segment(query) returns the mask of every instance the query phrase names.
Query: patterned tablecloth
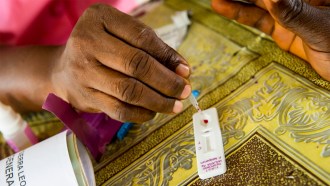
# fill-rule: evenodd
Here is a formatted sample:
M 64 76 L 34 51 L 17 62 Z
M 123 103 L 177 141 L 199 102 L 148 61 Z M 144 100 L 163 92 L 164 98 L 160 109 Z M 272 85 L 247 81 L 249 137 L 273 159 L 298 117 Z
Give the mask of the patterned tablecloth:
M 153 28 L 157 28 L 170 22 L 170 15 L 179 10 L 192 10 L 192 24 L 184 41 L 178 50 L 191 64 L 193 72 L 191 78 L 193 88 L 202 91 L 199 100 L 201 108 L 217 107 L 220 124 L 222 131 L 228 171 L 223 175 L 205 180 L 199 180 L 197 173 L 192 121 L 193 108 L 186 101 L 184 111 L 177 115 L 169 115 L 159 114 L 153 120 L 140 125 L 135 125 L 123 141 L 117 141 L 107 147 L 107 151 L 99 163 L 94 163 L 97 185 L 257 185 L 330 185 L 330 83 L 320 78 L 307 63 L 279 49 L 270 38 L 259 32 L 223 18 L 212 12 L 208 0 L 168 0 L 141 19 Z M 63 127 L 61 123 L 48 113 L 34 113 L 25 116 L 40 139 L 44 139 L 58 132 Z M 0 149 L 0 158 L 6 157 L 12 152 L 1 138 Z

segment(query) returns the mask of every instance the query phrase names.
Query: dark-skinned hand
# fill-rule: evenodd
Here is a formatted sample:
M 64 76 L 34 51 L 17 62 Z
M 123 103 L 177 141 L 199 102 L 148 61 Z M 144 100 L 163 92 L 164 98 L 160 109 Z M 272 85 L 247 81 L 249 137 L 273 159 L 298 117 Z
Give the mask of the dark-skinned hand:
M 316 72 L 326 80 L 330 81 L 330 0 L 312 0 L 308 1 L 298 0 L 248 0 L 252 4 L 248 4 L 227 0 L 212 0 L 212 6 L 216 12 L 228 18 L 233 19 L 243 24 L 254 27 L 270 35 L 278 45 L 282 49 L 290 52 L 309 62 Z
M 128 121 L 140 123 L 152 119 L 157 112 L 164 113 L 179 113 L 183 107 L 181 100 L 186 98 L 190 95 L 191 89 L 188 79 L 190 72 L 187 62 L 175 51 L 158 38 L 153 30 L 134 18 L 106 5 L 97 4 L 88 8 L 79 19 L 72 32 L 66 44 L 62 46 L 26 46 L 18 47 L 0 46 L 0 100 L 4 103 L 13 107 L 16 111 L 23 112 L 40 110 L 43 102 L 50 92 L 54 93 L 71 104 L 77 110 L 88 112 L 103 112 L 111 117 L 120 121 Z
M 109 6 L 98 4 L 92 6 L 85 11 L 75 26 L 59 60 L 54 66 L 53 75 L 52 80 L 56 94 L 68 101 L 76 108 L 80 110 L 92 112 L 104 112 L 113 118 L 122 121 L 144 122 L 153 118 L 156 112 L 167 113 L 177 113 L 181 111 L 182 107 L 181 99 L 185 99 L 190 95 L 191 87 L 187 79 L 189 75 L 189 68 L 186 62 L 180 55 L 158 38 L 153 30 L 135 19 Z

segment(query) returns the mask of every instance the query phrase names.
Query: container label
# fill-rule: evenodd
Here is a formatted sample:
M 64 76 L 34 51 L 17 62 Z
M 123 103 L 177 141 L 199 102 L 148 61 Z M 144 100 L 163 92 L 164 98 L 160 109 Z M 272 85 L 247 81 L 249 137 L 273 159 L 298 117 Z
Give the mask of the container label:
M 59 186 L 77 186 L 78 184 L 73 169 L 70 159 L 67 147 L 67 130 L 61 133 L 35 145 L 23 151 L 17 153 L 0 161 L 0 185 L 3 186 Z

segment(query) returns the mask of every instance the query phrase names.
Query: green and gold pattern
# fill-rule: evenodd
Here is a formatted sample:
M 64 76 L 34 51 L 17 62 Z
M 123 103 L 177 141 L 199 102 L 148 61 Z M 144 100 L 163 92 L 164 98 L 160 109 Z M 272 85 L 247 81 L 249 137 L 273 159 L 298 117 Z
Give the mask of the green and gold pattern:
M 263 184 L 272 183 L 270 179 L 256 180 L 261 171 L 266 169 L 265 176 L 271 178 L 279 178 L 279 175 L 273 175 L 275 171 L 288 176 L 281 180 L 277 180 L 273 183 L 308 184 L 312 185 L 319 184 L 325 184 L 330 172 L 330 159 L 326 157 L 329 144 L 327 140 L 330 134 L 327 130 L 330 125 L 324 117 L 329 116 L 326 112 L 329 107 L 329 92 L 318 88 L 314 84 L 306 82 L 303 78 L 296 78 L 292 72 L 275 63 L 272 63 L 255 75 L 252 79 L 216 105 L 219 115 L 219 119 L 223 135 L 223 139 L 227 156 L 240 156 L 241 152 L 236 150 L 244 146 L 249 139 L 259 138 L 268 141 L 261 146 L 269 151 L 269 155 L 273 154 L 275 162 L 268 157 L 269 170 L 260 162 L 256 162 L 260 168 L 255 171 L 235 171 L 243 174 L 249 174 L 254 180 L 240 180 L 242 184 Z M 164 142 L 157 146 L 118 174 L 111 178 L 105 185 L 128 185 L 132 184 L 151 185 L 187 184 L 186 180 L 190 180 L 192 175 L 197 179 L 194 150 L 193 128 L 191 122 Z M 256 154 L 247 155 L 244 160 L 253 165 L 253 156 L 264 156 L 257 143 L 254 148 Z M 228 172 L 232 171 L 229 162 Z M 225 175 L 217 177 L 224 180 Z M 232 165 L 235 170 L 240 168 Z M 283 172 L 279 170 L 283 165 Z M 202 184 L 200 180 L 195 183 Z M 273 164 L 280 167 L 272 167 Z M 231 184 L 236 183 L 231 180 Z M 270 143 L 275 145 L 266 145 Z M 181 157 L 181 161 L 177 160 Z M 178 179 L 174 179 L 177 175 Z
M 227 161 L 227 173 L 203 181 L 198 178 L 197 172 L 192 121 L 192 115 L 195 111 L 188 102 L 184 102 L 185 108 L 183 112 L 177 115 L 158 114 L 153 120 L 140 125 L 135 125 L 123 141 L 116 141 L 107 147 L 107 151 L 100 162 L 94 164 L 97 185 L 330 185 L 330 84 L 318 76 L 309 64 L 279 49 L 271 39 L 264 34 L 226 19 L 212 12 L 209 0 L 168 0 L 141 19 L 153 28 L 157 28 L 170 22 L 169 16 L 176 11 L 189 9 L 192 13 L 192 22 L 185 40 L 178 51 L 189 61 L 193 72 L 190 78 L 193 88 L 202 91 L 198 101 L 203 109 L 217 107 Z M 30 123 L 33 129 L 42 140 L 61 130 L 62 124 L 48 113 L 38 113 L 24 116 Z M 5 157 L 13 152 L 1 141 L 0 156 Z

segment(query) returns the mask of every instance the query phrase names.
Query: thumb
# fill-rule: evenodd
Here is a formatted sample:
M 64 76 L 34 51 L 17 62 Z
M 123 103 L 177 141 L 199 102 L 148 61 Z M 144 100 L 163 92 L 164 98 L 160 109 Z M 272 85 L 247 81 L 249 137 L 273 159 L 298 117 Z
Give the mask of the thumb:
M 330 24 L 328 19 L 330 15 L 328 9 L 320 9 L 316 7 L 310 5 L 303 0 L 264 0 L 264 4 L 271 15 L 280 25 L 296 34 L 302 38 L 307 44 L 316 49 L 321 48 L 324 50 L 324 46 L 320 46 L 320 45 L 330 31 Z

